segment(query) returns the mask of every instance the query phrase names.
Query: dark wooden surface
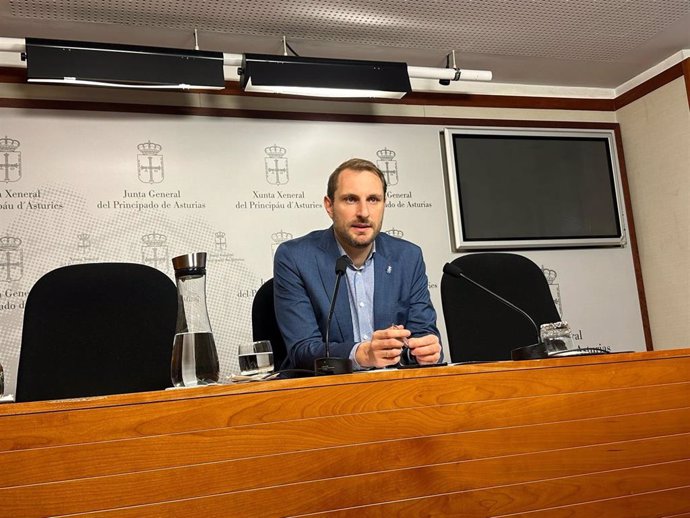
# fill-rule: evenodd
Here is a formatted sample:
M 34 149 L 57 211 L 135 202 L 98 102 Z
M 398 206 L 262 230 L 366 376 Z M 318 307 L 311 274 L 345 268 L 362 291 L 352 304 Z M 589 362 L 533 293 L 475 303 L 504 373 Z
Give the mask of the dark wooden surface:
M 344 376 L 266 382 L 70 400 L 2 405 L 0 409 L 0 516 L 15 517 L 72 515 L 106 517 L 249 516 L 406 516 L 653 517 L 690 515 L 690 349 L 586 357 L 464 365 L 426 369 L 363 373 Z

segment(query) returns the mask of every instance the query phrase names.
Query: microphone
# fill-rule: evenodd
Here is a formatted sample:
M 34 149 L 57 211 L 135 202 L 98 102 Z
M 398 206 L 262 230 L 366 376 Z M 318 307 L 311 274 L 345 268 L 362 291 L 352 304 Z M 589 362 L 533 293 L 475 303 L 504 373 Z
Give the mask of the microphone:
M 444 273 L 456 278 L 463 279 L 469 282 L 482 290 L 508 307 L 519 313 L 527 319 L 535 330 L 537 341 L 536 343 L 528 346 L 515 349 L 511 351 L 511 359 L 516 360 L 538 358 L 545 358 L 547 355 L 546 349 L 541 340 L 539 327 L 530 315 L 522 309 L 499 295 L 485 286 L 469 277 L 457 265 L 450 263 L 446 263 L 443 268 Z
M 331 299 L 327 320 L 325 334 L 325 348 L 326 358 L 330 358 L 330 346 L 329 342 L 330 326 L 334 310 L 340 283 L 343 275 L 345 274 L 348 264 L 347 256 L 343 255 L 337 259 L 335 267 L 336 279 L 333 295 Z
M 335 267 L 336 280 L 331 300 L 326 322 L 325 337 L 325 357 L 316 359 L 314 362 L 315 375 L 343 374 L 352 372 L 352 363 L 349 358 L 332 358 L 330 355 L 330 345 L 329 341 L 331 321 L 333 316 L 339 288 L 342 276 L 344 275 L 348 266 L 348 259 L 345 254 L 337 259 Z

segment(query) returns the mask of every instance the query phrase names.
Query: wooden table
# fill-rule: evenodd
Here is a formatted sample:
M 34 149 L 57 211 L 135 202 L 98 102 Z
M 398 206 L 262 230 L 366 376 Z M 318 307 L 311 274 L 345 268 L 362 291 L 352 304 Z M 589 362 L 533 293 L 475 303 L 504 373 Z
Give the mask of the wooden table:
M 170 517 L 193 516 L 252 517 L 277 516 L 415 516 L 636 518 L 661 516 L 690 517 L 690 349 L 518 362 L 503 362 L 242 384 L 59 401 L 0 405 L 0 517 L 27 516 Z

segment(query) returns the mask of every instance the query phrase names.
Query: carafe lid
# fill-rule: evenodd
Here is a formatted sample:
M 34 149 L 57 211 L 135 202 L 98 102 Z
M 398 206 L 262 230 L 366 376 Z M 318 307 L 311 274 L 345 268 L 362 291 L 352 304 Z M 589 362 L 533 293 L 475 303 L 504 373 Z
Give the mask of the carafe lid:
M 196 252 L 177 256 L 172 259 L 172 263 L 176 274 L 201 273 L 205 273 L 207 254 L 206 252 Z

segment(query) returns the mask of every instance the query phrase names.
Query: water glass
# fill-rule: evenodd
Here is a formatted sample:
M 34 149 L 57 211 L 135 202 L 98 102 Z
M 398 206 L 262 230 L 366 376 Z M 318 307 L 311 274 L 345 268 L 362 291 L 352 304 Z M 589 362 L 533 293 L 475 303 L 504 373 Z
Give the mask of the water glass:
M 555 322 L 553 323 L 547 323 L 540 326 L 540 337 L 546 349 L 547 353 L 551 353 L 573 349 L 574 348 L 571 331 L 567 322 Z
M 270 341 L 266 340 L 262 340 L 247 344 L 241 344 L 239 347 L 239 358 L 240 374 L 245 376 L 262 375 L 273 372 L 274 368 L 273 352 Z

